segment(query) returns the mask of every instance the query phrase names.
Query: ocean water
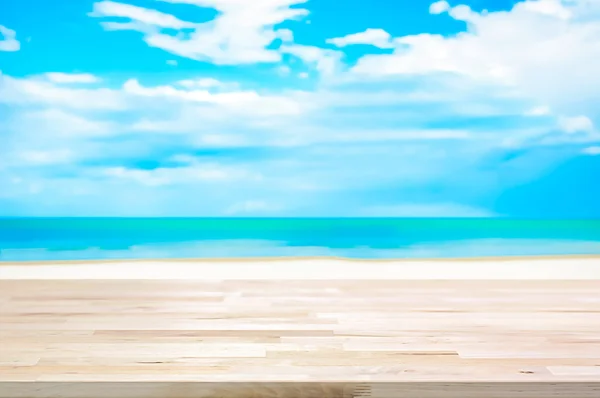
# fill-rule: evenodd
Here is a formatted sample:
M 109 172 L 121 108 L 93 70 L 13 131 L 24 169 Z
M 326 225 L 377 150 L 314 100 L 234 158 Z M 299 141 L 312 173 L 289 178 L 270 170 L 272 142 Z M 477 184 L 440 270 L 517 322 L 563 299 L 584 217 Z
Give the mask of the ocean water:
M 396 219 L 392 218 L 378 219 L 363 218 L 351 219 L 297 219 L 172 218 L 35 218 L 13 219 L 0 219 L 0 261 L 160 258 L 232 258 L 330 256 L 353 258 L 442 258 L 504 256 L 600 254 L 600 220 L 521 220 L 499 219 Z

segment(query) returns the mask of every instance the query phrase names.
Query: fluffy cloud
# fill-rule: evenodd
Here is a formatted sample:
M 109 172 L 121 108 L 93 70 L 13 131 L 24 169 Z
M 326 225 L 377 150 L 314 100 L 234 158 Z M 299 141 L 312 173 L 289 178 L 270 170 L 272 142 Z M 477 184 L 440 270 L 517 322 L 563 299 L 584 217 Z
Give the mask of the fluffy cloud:
M 179 85 L 189 89 L 194 88 L 207 88 L 220 87 L 227 86 L 222 82 L 213 78 L 201 78 L 197 79 L 192 79 L 182 80 L 176 83 Z M 236 84 L 233 85 L 237 86 Z
M 134 78 L 124 83 L 123 88 L 124 92 L 136 96 L 172 99 L 181 101 L 216 105 L 227 111 L 260 117 L 288 115 L 299 115 L 302 111 L 300 104 L 291 98 L 278 96 L 269 96 L 261 95 L 254 91 L 231 91 L 214 93 L 202 87 L 211 87 L 215 86 L 213 81 L 202 79 L 181 81 L 177 84 L 187 87 L 201 87 L 199 88 L 188 88 L 180 89 L 172 85 L 149 87 L 144 87 Z
M 332 77 L 340 69 L 341 63 L 340 63 L 343 53 L 338 51 L 320 48 L 321 47 L 293 44 L 289 44 L 281 46 L 280 51 L 283 53 L 289 54 L 300 59 L 309 65 L 314 66 L 316 70 L 320 72 L 325 77 Z
M 520 2 L 507 12 L 478 13 L 465 6 L 450 7 L 445 1 L 431 5 L 432 18 L 452 18 L 466 22 L 467 32 L 451 36 L 425 34 L 392 38 L 381 28 L 328 40 L 339 49 L 295 43 L 292 30 L 278 28 L 280 23 L 305 16 L 302 1 L 282 0 L 175 0 L 220 12 L 210 23 L 195 23 L 155 10 L 109 1 L 96 2 L 93 13 L 107 30 L 139 30 L 149 45 L 189 58 L 220 64 L 246 64 L 281 61 L 268 69 L 283 72 L 272 79 L 291 79 L 303 90 L 282 88 L 279 81 L 225 81 L 179 68 L 171 81 L 148 74 L 119 80 L 82 73 L 55 72 L 19 78 L 0 74 L 0 113 L 0 166 L 1 206 L 37 209 L 43 195 L 48 213 L 63 209 L 81 214 L 87 209 L 135 211 L 145 214 L 184 214 L 205 215 L 248 214 L 427 216 L 486 216 L 486 199 L 505 188 L 534 179 L 574 153 L 594 154 L 600 139 L 595 128 L 598 124 L 598 20 L 593 2 L 584 14 L 583 1 L 567 3 L 545 0 Z M 364 43 L 394 50 L 392 54 L 365 55 L 352 67 L 344 63 L 345 46 Z M 319 71 L 321 79 L 301 80 L 295 78 L 318 75 L 298 65 L 297 59 Z
M 103 26 L 109 30 L 136 30 L 144 33 L 144 40 L 149 46 L 156 47 L 180 56 L 198 60 L 204 60 L 219 64 L 244 64 L 260 62 L 278 62 L 281 58 L 281 53 L 269 47 L 277 38 L 290 39 L 289 31 L 277 32 L 274 26 L 285 21 L 298 19 L 308 14 L 305 8 L 292 8 L 292 6 L 304 3 L 306 0 L 263 0 L 250 2 L 242 0 L 163 0 L 172 3 L 186 3 L 200 7 L 216 9 L 219 13 L 213 20 L 203 23 L 194 23 L 181 20 L 172 15 L 159 12 L 155 10 L 109 1 L 98 2 L 94 4 L 94 11 L 89 15 L 105 19 L 117 17 L 128 18 L 130 22 L 104 22 Z M 165 32 L 165 28 L 177 30 L 186 34 L 172 35 Z
M 90 16 L 97 17 L 102 17 L 125 18 L 130 19 L 132 23 L 105 22 L 104 26 L 109 30 L 116 30 L 133 28 L 142 30 L 146 29 L 165 28 L 178 29 L 189 28 L 193 28 L 195 24 L 180 20 L 172 15 L 145 8 L 117 2 L 109 1 L 102 1 L 94 4 L 94 9 Z
M 467 32 L 451 36 L 445 36 L 426 33 L 394 38 L 395 50 L 393 54 L 367 55 L 361 58 L 352 70 L 357 76 L 416 76 L 450 74 L 474 81 L 509 88 L 523 96 L 547 105 L 560 114 L 582 113 L 593 120 L 598 117 L 596 113 L 600 102 L 600 80 L 596 78 L 600 65 L 600 3 L 581 0 L 563 2 L 556 0 L 528 0 L 516 3 L 510 11 L 477 13 L 464 4 L 449 8 L 444 1 L 436 3 L 430 8 L 437 18 L 453 18 L 467 23 Z
M 122 110 L 126 108 L 126 103 L 118 91 L 106 88 L 80 88 L 66 87 L 49 80 L 46 76 L 23 79 L 17 79 L 0 73 L 0 103 L 4 103 L 24 105 L 59 105 L 67 108 L 80 109 L 89 109 Z
M 594 128 L 592 121 L 588 117 L 584 116 L 577 116 L 573 117 L 559 117 L 559 125 L 562 130 L 569 134 L 581 132 L 592 132 Z
M 595 156 L 596 155 L 600 155 L 600 146 L 591 146 L 593 147 L 588 147 L 582 150 L 582 152 L 583 154 Z
M 543 116 L 548 115 L 552 112 L 548 106 L 536 106 L 531 108 L 525 112 L 525 115 L 530 116 Z
M 66 149 L 59 150 L 28 150 L 18 154 L 19 157 L 25 162 L 35 165 L 49 165 L 67 162 L 73 160 L 73 154 L 70 150 Z
M 442 0 L 431 4 L 429 10 L 431 14 L 440 14 L 449 10 L 450 6 L 447 1 L 443 0 Z
M 94 120 L 93 116 L 86 114 L 79 114 L 75 112 L 55 107 L 48 107 L 43 109 L 25 109 L 20 112 L 16 112 L 12 120 L 12 125 L 16 130 L 23 131 L 30 129 L 34 131 L 43 130 L 44 133 L 62 139 L 69 137 L 96 137 L 111 134 L 111 130 L 117 127 L 113 122 Z M 39 140 L 43 141 L 42 137 L 37 136 Z M 112 131 L 113 135 L 119 131 Z
M 50 72 L 45 74 L 46 78 L 50 81 L 56 83 L 94 83 L 99 82 L 99 79 L 95 76 L 91 74 L 72 74 L 57 72 Z
M 242 168 L 227 167 L 217 164 L 205 164 L 194 162 L 193 163 L 182 167 L 175 167 L 169 168 L 161 167 L 150 170 L 120 167 L 107 168 L 100 170 L 100 174 L 107 177 L 132 181 L 143 185 L 152 186 L 158 186 L 178 184 L 182 184 L 187 185 L 205 181 L 212 182 L 231 182 L 235 180 L 246 180 L 250 179 L 259 180 L 263 177 L 260 174 L 254 173 Z
M 351 45 L 361 44 L 370 45 L 381 48 L 393 48 L 394 46 L 391 40 L 391 35 L 387 32 L 381 29 L 374 29 L 370 28 L 363 32 L 347 35 L 343 37 L 328 39 L 327 42 L 338 47 L 343 47 Z
M 147 212 L 162 214 L 173 207 L 173 198 L 196 192 L 200 201 L 187 203 L 185 209 L 192 214 L 273 214 L 283 209 L 262 208 L 254 203 L 256 197 L 269 199 L 269 203 L 284 203 L 286 211 L 327 214 L 327 193 L 398 183 L 411 184 L 436 178 L 452 169 L 453 156 L 447 155 L 448 148 L 459 157 L 460 151 L 479 144 L 470 131 L 456 128 L 426 128 L 420 124 L 433 118 L 417 108 L 412 122 L 407 116 L 406 104 L 427 107 L 430 100 L 420 103 L 409 95 L 377 99 L 359 92 L 336 92 L 326 89 L 313 92 L 281 92 L 276 95 L 247 90 L 209 77 L 190 78 L 160 85 L 148 85 L 133 78 L 120 85 L 106 79 L 101 83 L 117 87 L 109 89 L 97 83 L 91 86 L 54 81 L 46 75 L 21 78 L 0 75 L 0 98 L 11 110 L 11 116 L 4 121 L 0 150 L 0 181 L 5 188 L 5 197 L 18 198 L 19 203 L 35 203 L 34 197 L 43 193 L 55 199 L 53 206 L 76 209 L 73 197 L 64 197 L 71 191 L 89 198 L 87 206 L 101 209 L 116 201 L 93 201 L 103 196 L 102 192 L 111 192 L 129 204 L 136 186 L 157 200 Z M 388 109 L 373 121 L 371 107 L 384 103 Z M 215 186 L 226 182 L 228 188 L 224 190 Z
M 171 3 L 184 3 L 206 8 L 213 8 L 219 12 L 215 19 L 204 23 L 194 23 L 181 20 L 173 15 L 131 5 L 109 1 L 102 1 L 94 4 L 94 9 L 90 16 L 103 19 L 102 26 L 107 30 L 135 30 L 143 33 L 146 44 L 186 58 L 209 62 L 219 65 L 227 65 L 280 62 L 286 54 L 297 58 L 314 67 L 325 76 L 332 76 L 340 67 L 341 52 L 314 46 L 293 44 L 294 36 L 292 30 L 274 27 L 281 23 L 302 18 L 308 14 L 308 9 L 297 7 L 307 0 L 265 0 L 250 2 L 239 0 L 162 0 Z M 364 42 L 383 47 L 389 47 L 390 43 L 384 43 L 387 33 L 379 29 L 374 29 L 363 33 L 336 40 L 345 40 L 346 44 Z M 128 22 L 106 21 L 112 18 L 128 18 Z M 173 35 L 167 30 L 177 30 L 177 34 Z
M 20 42 L 16 38 L 16 32 L 4 26 L 0 25 L 0 51 L 4 51 L 11 52 L 18 51 L 20 48 Z

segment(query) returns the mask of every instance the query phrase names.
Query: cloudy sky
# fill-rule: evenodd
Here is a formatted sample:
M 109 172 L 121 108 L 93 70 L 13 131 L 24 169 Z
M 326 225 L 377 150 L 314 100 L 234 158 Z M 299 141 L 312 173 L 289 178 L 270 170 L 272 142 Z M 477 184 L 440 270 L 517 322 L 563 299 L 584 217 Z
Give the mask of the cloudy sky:
M 72 1 L 21 0 L 0 2 L 0 216 L 307 216 L 600 217 L 600 0 L 476 0 L 457 2 L 414 0 L 174 0 Z

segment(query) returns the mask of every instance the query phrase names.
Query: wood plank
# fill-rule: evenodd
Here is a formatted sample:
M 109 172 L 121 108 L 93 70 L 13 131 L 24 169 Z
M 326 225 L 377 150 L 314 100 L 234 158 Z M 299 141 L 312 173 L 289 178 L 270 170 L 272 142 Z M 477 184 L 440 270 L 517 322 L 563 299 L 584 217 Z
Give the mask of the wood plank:
M 600 283 L 596 281 L 484 281 L 237 280 L 215 281 L 58 280 L 54 281 L 0 280 L 0 398 L 132 398 L 241 397 L 255 396 L 278 397 L 444 397 L 600 397 Z

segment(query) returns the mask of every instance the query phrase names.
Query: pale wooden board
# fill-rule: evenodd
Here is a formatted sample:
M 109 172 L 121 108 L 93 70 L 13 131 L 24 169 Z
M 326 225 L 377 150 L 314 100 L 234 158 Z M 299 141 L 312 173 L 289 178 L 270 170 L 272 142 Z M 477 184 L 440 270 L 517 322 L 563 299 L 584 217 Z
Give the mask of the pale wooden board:
M 445 397 L 466 398 L 562 398 L 598 398 L 600 391 L 600 382 L 556 383 L 481 382 L 477 383 L 452 382 L 448 383 L 428 382 L 378 383 L 356 381 L 352 382 L 342 382 L 336 381 L 328 383 L 307 381 L 301 382 L 279 382 L 275 381 L 255 382 L 221 382 L 207 383 L 183 381 L 146 382 L 31 382 L 23 377 L 21 382 L 2 383 L 2 396 L 14 398 L 111 398 L 115 397 L 126 398 L 280 398 L 288 397 L 303 398 L 435 398 Z
M 508 397 L 599 397 L 600 391 L 600 281 L 463 281 L 251 280 L 204 281 L 68 280 L 0 280 L 0 398 L 110 398 L 264 397 Z

